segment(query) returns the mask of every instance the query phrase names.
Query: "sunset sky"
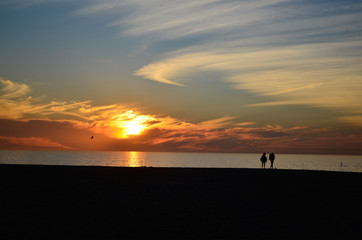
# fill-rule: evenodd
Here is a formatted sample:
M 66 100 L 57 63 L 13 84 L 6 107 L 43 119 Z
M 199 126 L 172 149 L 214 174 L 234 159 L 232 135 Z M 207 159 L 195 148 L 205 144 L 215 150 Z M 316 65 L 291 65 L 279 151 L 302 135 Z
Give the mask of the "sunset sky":
M 194 1 L 178 0 L 0 0 L 0 149 L 53 150 L 90 150 L 165 151 L 314 153 L 319 154 L 362 154 L 362 2 L 353 0 L 200 0 Z

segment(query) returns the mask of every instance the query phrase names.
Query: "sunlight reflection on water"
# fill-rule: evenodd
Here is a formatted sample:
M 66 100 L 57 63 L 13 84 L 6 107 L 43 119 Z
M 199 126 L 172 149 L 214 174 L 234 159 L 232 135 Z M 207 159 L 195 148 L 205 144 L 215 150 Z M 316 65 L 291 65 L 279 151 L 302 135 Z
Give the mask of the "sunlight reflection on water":
M 134 167 L 139 167 L 141 166 L 141 162 L 143 162 L 141 157 L 142 153 L 141 152 L 137 152 L 131 151 L 133 152 L 125 152 L 126 155 L 129 155 L 125 158 L 129 160 L 128 161 L 127 166 Z
M 0 163 L 9 164 L 31 164 L 54 165 L 83 165 L 106 166 L 122 166 L 139 167 L 143 166 L 150 167 L 184 167 L 207 168 L 260 168 L 260 158 L 261 154 L 215 153 L 185 153 L 163 152 L 138 152 L 134 151 L 130 152 L 93 152 L 59 151 L 0 151 Z M 337 171 L 362 172 L 362 156 L 328 155 L 279 154 L 277 153 L 274 166 L 279 169 L 296 169 L 319 170 Z M 267 162 L 267 168 L 271 164 Z

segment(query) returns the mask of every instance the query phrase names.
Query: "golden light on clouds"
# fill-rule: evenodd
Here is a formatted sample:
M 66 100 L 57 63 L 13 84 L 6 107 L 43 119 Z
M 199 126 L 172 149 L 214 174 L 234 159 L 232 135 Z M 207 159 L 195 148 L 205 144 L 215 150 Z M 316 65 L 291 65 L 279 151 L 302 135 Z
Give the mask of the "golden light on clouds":
M 147 127 L 146 122 L 152 120 L 153 118 L 149 116 L 145 115 L 138 115 L 135 111 L 131 110 L 115 115 L 109 120 L 108 124 L 106 119 L 105 125 L 108 126 L 112 136 L 118 138 L 127 138 L 133 135 L 138 135 L 142 133 Z
M 165 115 L 152 115 L 146 114 L 137 107 L 118 104 L 99 106 L 91 106 L 90 101 L 76 102 L 50 102 L 45 99 L 34 98 L 28 95 L 30 87 L 25 84 L 19 84 L 3 80 L 0 95 L 0 123 L 0 149 L 40 149 L 85 150 L 180 151 L 235 152 L 255 152 L 264 151 L 265 148 L 287 152 L 328 152 L 336 146 L 335 153 L 345 153 L 345 149 L 350 149 L 349 153 L 360 153 L 361 136 L 359 133 L 351 134 L 336 131 L 326 128 L 314 128 L 302 125 L 295 125 L 290 127 L 275 125 L 261 125 L 256 122 L 248 121 L 243 121 L 234 116 L 226 116 L 198 122 L 180 119 Z M 346 115 L 340 117 L 339 121 L 360 126 L 361 115 L 360 111 L 352 116 Z M 88 139 L 94 135 L 94 140 Z M 137 160 L 137 155 L 131 157 Z M 136 161 L 130 165 L 137 165 Z M 299 89 L 293 89 L 293 93 Z
M 140 133 L 144 127 L 140 124 L 136 122 L 135 122 L 132 121 L 127 123 L 127 135 L 136 135 L 140 134 Z

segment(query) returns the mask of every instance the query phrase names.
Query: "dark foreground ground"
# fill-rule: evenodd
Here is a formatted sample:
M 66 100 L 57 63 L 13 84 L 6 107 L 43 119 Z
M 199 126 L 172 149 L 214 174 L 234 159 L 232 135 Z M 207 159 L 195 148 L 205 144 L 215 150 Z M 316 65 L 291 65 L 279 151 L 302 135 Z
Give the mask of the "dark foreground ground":
M 0 239 L 183 239 L 362 239 L 362 173 L 346 173 L 306 171 L 230 169 L 138 168 L 84 167 L 49 166 L 0 165 L 1 208 L 0 213 Z

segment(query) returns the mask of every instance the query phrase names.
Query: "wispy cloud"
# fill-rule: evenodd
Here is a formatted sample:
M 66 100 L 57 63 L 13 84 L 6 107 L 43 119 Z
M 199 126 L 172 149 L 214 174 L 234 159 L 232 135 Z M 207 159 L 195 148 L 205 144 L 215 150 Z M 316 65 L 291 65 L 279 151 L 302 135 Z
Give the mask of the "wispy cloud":
M 69 115 L 75 118 L 82 118 L 82 116 L 73 110 L 83 108 L 88 106 L 89 101 L 81 102 L 54 102 L 56 101 L 48 102 L 44 102 L 41 97 L 32 98 L 29 94 L 31 90 L 28 85 L 24 84 L 15 83 L 9 80 L 0 79 L 0 83 L 4 86 L 1 90 L 0 101 L 0 118 L 22 118 L 26 116 L 32 116 L 43 119 L 49 119 L 53 114 L 65 115 Z
M 15 83 L 9 80 L 1 79 L 0 77 L 0 82 L 3 86 L 1 90 L 1 93 L 3 94 L 0 95 L 1 99 L 11 99 L 21 97 L 25 95 L 30 92 L 30 89 L 28 85 L 24 84 Z
M 361 42 L 341 42 L 337 43 L 308 44 L 291 47 L 279 47 L 267 50 L 233 53 L 228 50 L 213 52 L 197 52 L 185 54 L 178 54 L 155 63 L 145 66 L 134 74 L 156 81 L 174 84 L 183 84 L 178 82 L 184 74 L 191 74 L 198 71 L 218 71 L 229 74 L 224 80 L 232 83 L 234 88 L 243 89 L 261 95 L 274 97 L 276 102 L 288 104 L 292 102 L 296 104 L 306 104 L 315 106 L 359 109 L 362 101 L 362 77 L 359 70 L 362 59 L 360 54 L 344 54 L 352 49 L 357 52 L 361 52 L 362 46 Z
M 271 6 L 279 3 L 286 2 L 285 0 L 262 1 L 229 1 L 211 0 L 191 1 L 187 2 L 179 0 L 173 1 L 156 0 L 148 1 L 133 1 L 128 0 L 124 1 L 107 0 L 100 2 L 98 1 L 75 12 L 77 14 L 92 14 L 107 13 L 111 12 L 115 15 L 119 14 L 121 18 L 109 25 L 114 26 L 120 26 L 122 29 L 122 34 L 128 36 L 147 36 L 152 35 L 154 39 L 175 39 L 192 35 L 197 35 L 228 28 L 238 27 L 253 21 L 257 21 L 260 15 L 254 13 L 259 9 L 265 14 L 264 10 L 267 6 Z
M 144 37 L 153 41 L 178 39 L 193 36 L 206 36 L 200 48 L 205 44 L 210 47 L 215 42 L 220 48 L 235 42 L 240 46 L 261 46 L 267 44 L 296 44 L 310 41 L 317 42 L 324 41 L 328 42 L 351 36 L 358 36 L 358 32 L 361 28 L 360 15 L 362 5 L 354 1 L 335 1 L 331 2 L 319 1 L 261 0 L 244 0 L 240 1 L 226 0 L 214 0 L 186 1 L 178 0 L 173 1 L 157 0 L 148 1 L 128 0 L 106 0 L 102 1 L 89 1 L 88 4 L 73 13 L 80 15 L 95 15 L 102 14 L 113 15 L 116 20 L 109 26 L 118 27 L 121 35 L 131 37 Z M 196 44 L 192 41 L 188 41 L 191 47 Z

